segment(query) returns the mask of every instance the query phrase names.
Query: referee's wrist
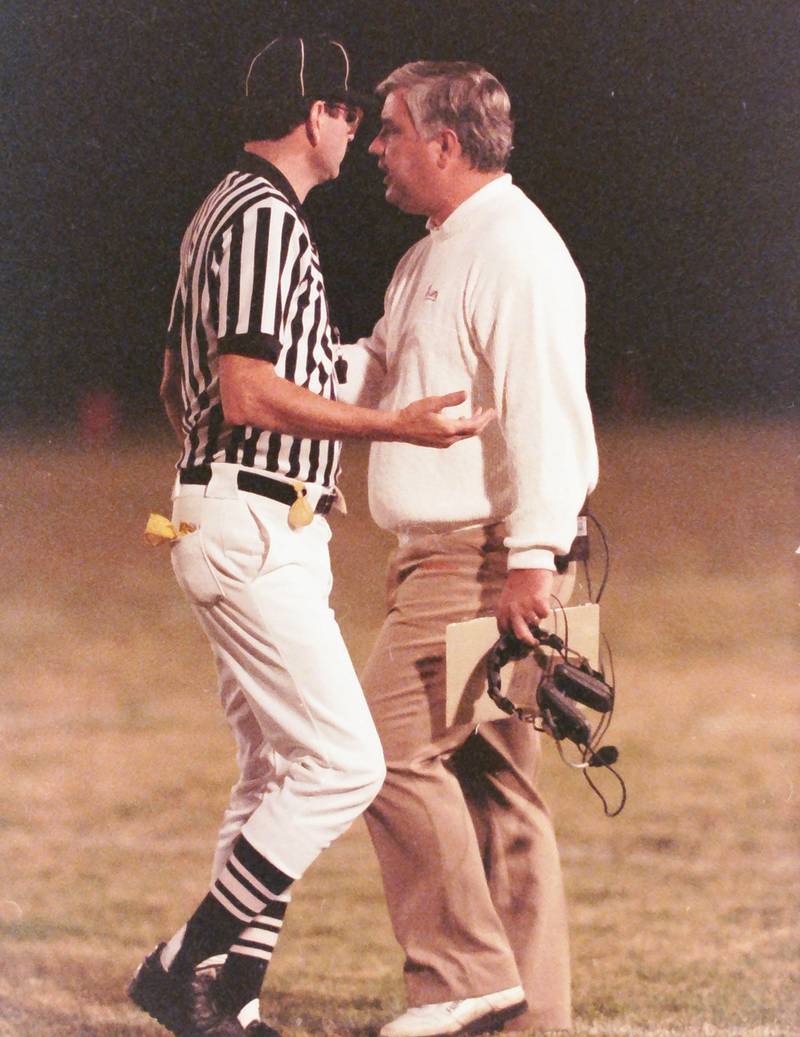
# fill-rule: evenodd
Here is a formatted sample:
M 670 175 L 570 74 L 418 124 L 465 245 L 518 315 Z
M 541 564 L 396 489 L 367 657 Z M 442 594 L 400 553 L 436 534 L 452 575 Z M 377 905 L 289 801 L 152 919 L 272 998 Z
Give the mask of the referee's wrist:
M 376 410 L 376 426 L 377 437 L 384 441 L 404 441 L 408 431 L 404 426 L 403 421 L 403 415 L 401 410 Z

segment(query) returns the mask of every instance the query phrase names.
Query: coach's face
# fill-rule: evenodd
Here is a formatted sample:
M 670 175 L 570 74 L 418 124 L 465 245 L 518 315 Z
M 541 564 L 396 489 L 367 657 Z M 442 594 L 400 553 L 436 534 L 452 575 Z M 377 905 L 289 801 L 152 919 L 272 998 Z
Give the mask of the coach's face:
M 380 131 L 370 145 L 369 153 L 377 157 L 380 170 L 384 173 L 385 195 L 387 201 L 408 213 L 431 216 L 438 208 L 439 156 L 440 146 L 437 140 L 425 140 L 415 127 L 405 100 L 403 90 L 395 90 L 386 97 L 382 110 Z

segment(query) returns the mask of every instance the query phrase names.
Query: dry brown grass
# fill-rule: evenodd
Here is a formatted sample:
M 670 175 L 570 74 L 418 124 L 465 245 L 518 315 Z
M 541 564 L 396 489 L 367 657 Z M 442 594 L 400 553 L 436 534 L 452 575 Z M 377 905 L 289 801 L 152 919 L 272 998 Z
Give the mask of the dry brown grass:
M 686 1034 L 767 1037 L 800 1033 L 798 982 L 798 826 L 796 583 L 791 429 L 779 423 L 604 428 L 601 433 L 603 481 L 592 503 L 612 536 L 614 571 L 603 604 L 603 623 L 614 647 L 620 703 L 613 730 L 631 797 L 623 815 L 610 822 L 578 775 L 563 768 L 548 746 L 547 791 L 559 828 L 571 905 L 578 1035 Z M 39 444 L 34 450 L 9 449 L 0 463 L 4 573 L 0 786 L 0 830 L 3 848 L 0 894 L 0 1037 L 153 1037 L 162 1032 L 125 1001 L 124 988 L 131 969 L 154 940 L 172 931 L 203 892 L 215 829 L 233 775 L 232 746 L 216 706 L 209 653 L 172 581 L 167 555 L 143 547 L 141 532 L 148 510 L 166 508 L 173 450 L 164 436 L 115 444 L 113 452 Z M 299 889 L 268 981 L 268 1015 L 291 1037 L 325 1034 L 365 1037 L 402 1004 L 400 956 L 391 938 L 375 863 L 361 822 L 317 863 Z M 346 480 L 352 515 L 336 524 L 337 612 L 356 659 L 363 660 L 380 619 L 386 537 L 368 526 L 361 488 L 364 451 L 348 450 Z

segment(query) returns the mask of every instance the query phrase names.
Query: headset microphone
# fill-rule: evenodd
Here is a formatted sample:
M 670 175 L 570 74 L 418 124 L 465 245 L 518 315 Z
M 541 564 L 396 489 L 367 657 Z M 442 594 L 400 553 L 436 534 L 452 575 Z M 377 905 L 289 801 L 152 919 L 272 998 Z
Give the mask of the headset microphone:
M 608 767 L 617 762 L 619 755 L 617 748 L 613 746 L 603 746 L 591 755 L 588 762 L 590 766 L 595 767 L 603 766 Z

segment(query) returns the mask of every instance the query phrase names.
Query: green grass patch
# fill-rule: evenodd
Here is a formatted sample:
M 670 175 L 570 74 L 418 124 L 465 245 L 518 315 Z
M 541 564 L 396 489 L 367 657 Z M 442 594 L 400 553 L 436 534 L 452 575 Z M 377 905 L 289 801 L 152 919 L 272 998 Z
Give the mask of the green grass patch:
M 602 480 L 592 505 L 608 529 L 614 554 L 612 579 L 602 603 L 603 625 L 614 647 L 620 705 L 610 734 L 619 747 L 630 801 L 621 817 L 609 821 L 579 774 L 562 766 L 552 745 L 546 743 L 544 785 L 558 828 L 569 901 L 574 970 L 575 1032 L 579 1037 L 789 1037 L 800 1034 L 800 774 L 798 766 L 796 531 L 789 472 L 794 430 L 768 422 L 600 429 Z M 156 1037 L 165 1033 L 125 1001 L 125 983 L 145 952 L 179 926 L 205 892 L 215 834 L 235 771 L 232 741 L 218 710 L 211 653 L 174 585 L 167 553 L 146 548 L 141 533 L 149 510 L 167 510 L 173 457 L 167 436 L 160 442 L 116 443 L 113 453 L 69 451 L 54 465 L 49 445 L 0 458 L 6 501 L 2 534 L 7 583 L 0 624 L 7 648 L 0 713 L 0 830 L 3 840 L 0 904 L 0 1037 Z M 265 989 L 264 1014 L 289 1037 L 366 1037 L 403 1008 L 402 961 L 387 918 L 378 871 L 363 823 L 359 822 L 315 864 L 298 888 Z M 368 523 L 363 488 L 365 449 L 347 449 L 345 490 L 352 514 L 334 520 L 335 607 L 355 660 L 363 663 L 381 619 L 383 570 L 390 539 Z

